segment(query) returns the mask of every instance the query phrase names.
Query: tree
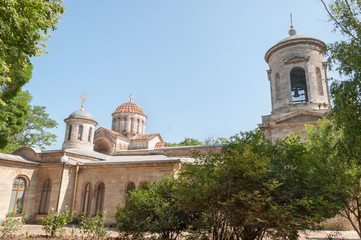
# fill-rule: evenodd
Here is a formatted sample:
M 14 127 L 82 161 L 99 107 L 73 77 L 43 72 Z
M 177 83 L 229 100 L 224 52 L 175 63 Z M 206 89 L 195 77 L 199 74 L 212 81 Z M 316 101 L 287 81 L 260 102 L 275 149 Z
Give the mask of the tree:
M 197 230 L 215 240 L 232 239 L 250 240 L 261 239 L 265 236 L 275 239 L 297 239 L 299 230 L 306 228 L 335 215 L 343 206 L 346 196 L 342 190 L 345 181 L 340 177 L 343 172 L 339 165 L 328 166 L 335 158 L 324 158 L 329 161 L 318 162 L 320 155 L 325 154 L 332 155 L 333 151 L 327 152 L 333 142 L 321 142 L 330 146 L 323 151 L 318 151 L 317 145 L 301 143 L 300 136 L 290 136 L 285 140 L 273 144 L 265 139 L 261 131 L 257 130 L 238 135 L 231 138 L 228 144 L 224 145 L 221 153 L 210 153 L 206 155 L 195 155 L 197 162 L 185 166 L 179 177 L 180 183 L 178 199 L 179 208 L 197 212 L 204 220 L 203 224 L 198 223 Z
M 46 47 L 44 42 L 51 37 L 49 29 L 55 30 L 61 16 L 64 12 L 64 8 L 61 4 L 62 0 L 16 0 L 2 0 L 0 4 L 0 94 L 0 106 L 6 104 L 6 100 L 9 100 L 15 96 L 24 84 L 30 80 L 31 71 L 32 67 L 30 61 L 30 57 L 38 56 L 45 52 L 44 48 Z
M 0 107 L 0 119 L 2 124 L 0 128 L 0 139 L 4 140 L 0 144 L 0 151 L 7 152 L 12 152 L 18 148 L 23 146 L 36 147 L 43 149 L 56 141 L 56 136 L 46 130 L 56 127 L 57 125 L 56 121 L 49 118 L 49 116 L 45 111 L 45 106 L 34 106 L 30 105 L 32 98 L 29 92 L 25 91 L 26 92 L 21 92 L 5 106 L 5 111 L 2 113 Z
M 336 70 L 340 75 L 344 77 L 344 81 L 333 81 L 330 90 L 333 100 L 334 106 L 331 112 L 332 119 L 338 128 L 343 128 L 344 134 L 343 141 L 348 147 L 345 149 L 350 158 L 359 158 L 361 161 L 361 148 L 355 146 L 361 146 L 361 120 L 359 116 L 361 112 L 361 100 L 360 96 L 361 86 L 361 9 L 361 2 L 354 0 L 335 0 L 328 6 L 321 0 L 335 26 L 334 30 L 339 32 L 344 36 L 344 40 L 333 43 L 328 46 L 326 52 L 329 57 L 330 68 Z
M 361 2 L 354 0 L 334 0 L 327 6 L 323 0 L 321 0 L 334 25 L 334 30 L 342 34 L 344 38 L 340 41 L 338 41 L 329 45 L 326 52 L 329 56 L 329 60 L 331 68 L 336 70 L 345 79 L 342 81 L 335 81 L 331 84 L 330 91 L 334 102 L 334 106 L 331 112 L 331 116 L 337 129 L 342 131 L 342 137 L 339 141 L 338 146 L 338 157 L 348 164 L 346 171 L 350 179 L 350 183 L 347 190 L 350 195 L 349 203 L 343 215 L 347 218 L 361 237 L 361 205 L 360 201 L 361 189 L 360 182 L 361 172 L 361 120 L 360 116 L 361 112 L 361 19 Z
M 167 146 L 171 147 L 178 146 L 190 146 L 203 145 L 203 143 L 196 139 L 192 138 L 185 138 L 185 140 L 181 142 L 177 143 L 167 143 Z
M 141 237 L 147 232 L 154 234 L 155 233 L 159 234 L 162 239 L 166 239 L 173 240 L 178 238 L 181 233 L 187 229 L 196 218 L 192 213 L 178 208 L 175 206 L 177 201 L 175 197 L 176 187 L 177 181 L 173 178 L 167 177 L 160 181 L 160 182 L 149 185 L 147 190 L 141 189 L 129 193 L 126 205 L 122 207 L 123 206 L 118 205 L 115 218 L 117 222 L 119 231 L 122 233 L 130 234 L 134 237 Z
M 29 111 L 29 107 L 28 102 L 31 100 L 28 98 L 20 96 L 6 101 L 7 105 L 0 106 L 0 149 L 4 150 L 9 145 L 11 136 L 13 136 L 21 132 L 25 127 L 25 120 L 26 116 Z
M 301 141 L 300 135 L 290 135 L 285 140 L 279 141 L 274 144 L 264 138 L 263 134 L 258 130 L 242 133 L 233 137 L 224 144 L 221 152 L 210 152 L 204 155 L 193 154 L 195 161 L 184 165 L 176 179 L 165 179 L 151 186 L 149 191 L 141 190 L 133 192 L 127 199 L 127 204 L 123 207 L 118 206 L 116 217 L 120 231 L 136 236 L 140 236 L 146 232 L 161 234 L 162 238 L 174 239 L 183 231 L 187 231 L 190 237 L 196 239 L 230 240 L 230 239 L 245 240 L 274 239 L 297 239 L 299 231 L 313 226 L 337 214 L 348 205 L 350 197 L 350 185 L 356 177 L 352 171 L 347 172 L 349 165 L 338 156 L 338 143 L 342 135 L 327 120 L 320 121 L 317 131 L 313 126 L 308 127 L 309 137 L 306 143 Z

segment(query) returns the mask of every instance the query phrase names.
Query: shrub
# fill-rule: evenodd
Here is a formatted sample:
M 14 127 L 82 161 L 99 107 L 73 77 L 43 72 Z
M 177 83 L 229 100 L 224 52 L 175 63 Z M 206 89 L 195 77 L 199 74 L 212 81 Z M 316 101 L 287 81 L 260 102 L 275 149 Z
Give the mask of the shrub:
M 148 186 L 148 190 L 142 189 L 132 191 L 127 197 L 127 202 L 125 206 L 117 205 L 117 211 L 115 216 L 120 234 L 125 236 L 130 235 L 134 238 L 139 238 L 143 237 L 145 233 L 156 234 L 162 239 L 175 240 L 180 237 L 182 232 L 188 231 L 197 219 L 197 217 L 191 212 L 178 208 L 176 195 L 177 185 L 176 179 L 168 177 L 161 180 L 160 182 L 154 183 Z
M 83 236 L 90 237 L 95 237 L 93 236 L 100 237 L 106 237 L 108 234 L 108 228 L 105 227 L 106 214 L 104 211 L 102 216 L 98 214 L 92 217 L 84 213 L 81 215 L 80 224 L 79 222 L 80 227 L 80 231 Z
M 18 233 L 25 222 L 27 218 L 27 216 L 25 212 L 23 213 L 15 213 L 17 214 L 11 213 L 7 214 L 5 221 L 2 224 L 3 228 L 0 231 L 2 233 L 2 237 L 4 237 L 8 235 L 15 235 Z
M 64 234 L 64 228 L 72 219 L 72 214 L 70 214 L 68 209 L 67 208 L 62 211 L 58 212 L 55 212 L 52 208 L 47 217 L 42 219 L 41 221 L 42 221 L 43 228 L 48 235 L 49 233 L 51 237 L 56 237 L 54 236 L 60 235 L 60 236 Z

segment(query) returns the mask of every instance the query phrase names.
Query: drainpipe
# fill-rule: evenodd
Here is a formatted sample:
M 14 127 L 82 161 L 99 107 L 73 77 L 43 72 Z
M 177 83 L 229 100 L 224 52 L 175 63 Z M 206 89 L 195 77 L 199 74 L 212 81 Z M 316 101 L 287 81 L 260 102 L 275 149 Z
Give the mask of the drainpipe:
M 58 196 L 57 201 L 56 208 L 56 212 L 59 212 L 59 205 L 61 190 L 63 179 L 65 164 L 67 161 L 68 160 L 66 155 L 64 155 L 61 159 L 62 165 L 62 169 L 60 181 L 59 188 Z
M 76 172 L 74 184 L 73 191 L 73 196 L 72 201 L 71 212 L 74 213 L 74 209 L 76 197 L 77 184 L 78 180 L 79 165 L 77 163 L 76 168 Z

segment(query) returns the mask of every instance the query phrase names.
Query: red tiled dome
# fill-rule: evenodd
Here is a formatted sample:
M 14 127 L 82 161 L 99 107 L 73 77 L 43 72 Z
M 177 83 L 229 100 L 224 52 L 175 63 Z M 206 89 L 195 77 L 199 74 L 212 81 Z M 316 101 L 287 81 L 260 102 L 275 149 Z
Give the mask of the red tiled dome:
M 136 104 L 134 103 L 129 102 L 121 105 L 113 112 L 112 116 L 117 113 L 136 113 L 144 116 L 147 117 L 144 113 L 142 109 Z

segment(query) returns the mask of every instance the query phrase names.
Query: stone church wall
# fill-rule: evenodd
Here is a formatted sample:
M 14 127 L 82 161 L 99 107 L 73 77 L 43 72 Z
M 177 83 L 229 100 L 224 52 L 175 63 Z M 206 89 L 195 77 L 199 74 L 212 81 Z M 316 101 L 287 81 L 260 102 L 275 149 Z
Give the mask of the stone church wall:
M 36 187 L 38 171 L 35 166 L 22 164 L 21 166 L 10 166 L 5 164 L 1 164 L 1 168 L 0 181 L 1 184 L 0 189 L 0 221 L 4 220 L 8 212 L 13 183 L 17 177 L 21 177 L 25 178 L 26 182 L 26 188 L 24 195 L 22 208 L 26 210 L 30 216 L 33 216 L 35 212 L 34 206 L 35 202 L 34 199 L 34 195 Z
M 80 166 L 78 180 L 75 207 L 75 216 L 77 217 L 82 214 L 83 210 L 85 187 L 87 183 L 90 183 L 92 188 L 91 197 L 91 213 L 94 214 L 96 206 L 96 189 L 99 183 L 104 183 L 105 188 L 104 205 L 104 210 L 106 211 L 108 222 L 110 223 L 114 222 L 114 218 L 116 210 L 116 206 L 119 204 L 124 205 L 127 191 L 127 185 L 132 182 L 136 187 L 137 190 L 142 183 L 148 182 L 151 183 L 161 180 L 165 175 L 173 174 L 178 167 L 178 164 L 171 163 L 173 164 L 142 164 L 116 165 L 88 166 Z

